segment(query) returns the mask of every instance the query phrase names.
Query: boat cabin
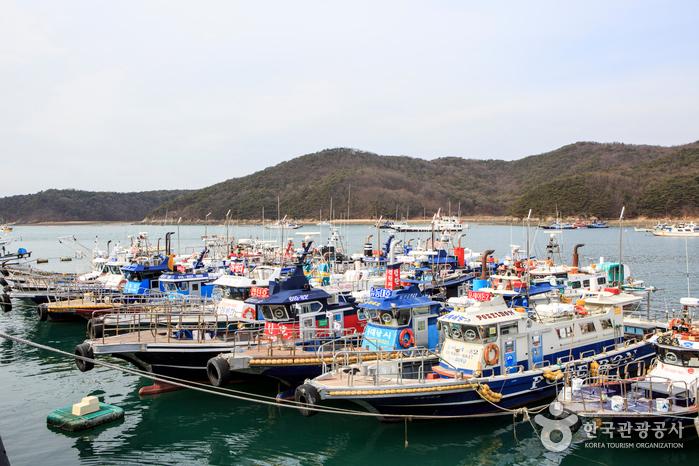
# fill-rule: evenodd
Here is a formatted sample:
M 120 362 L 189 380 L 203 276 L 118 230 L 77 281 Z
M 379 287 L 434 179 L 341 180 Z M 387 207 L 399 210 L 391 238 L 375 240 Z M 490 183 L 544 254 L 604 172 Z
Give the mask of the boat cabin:
M 153 292 L 158 292 L 163 291 L 160 285 L 159 279 L 162 274 L 171 270 L 168 257 L 163 258 L 159 255 L 151 259 L 143 259 L 125 266 L 121 269 L 127 281 L 123 289 L 123 294 L 138 295 L 142 295 Z
M 219 275 L 209 271 L 204 272 L 192 272 L 188 273 L 174 272 L 165 273 L 160 276 L 159 280 L 162 291 L 171 296 L 180 295 L 194 297 L 211 298 L 214 286 L 213 282 Z
M 285 271 L 277 267 L 258 266 L 243 275 L 245 269 L 236 268 L 238 275 L 223 275 L 212 283 L 214 287 L 213 295 L 217 302 L 216 307 L 217 314 L 222 314 L 234 319 L 249 321 L 259 321 L 255 306 L 244 302 L 250 298 L 261 299 L 269 297 L 269 282 L 280 278 Z M 231 266 L 243 263 L 236 262 Z
M 470 292 L 467 297 L 448 300 L 454 310 L 439 319 L 439 329 L 443 336 L 441 351 L 442 362 L 436 370 L 440 375 L 471 374 L 497 375 L 537 368 L 602 352 L 606 348 L 622 340 L 622 308 L 610 306 L 592 311 L 579 312 L 573 304 L 554 303 L 547 305 L 538 305 L 530 310 L 507 303 L 503 297 L 486 291 Z
M 264 334 L 268 337 L 290 339 L 314 339 L 319 336 L 327 337 L 331 335 L 339 336 L 362 331 L 365 323 L 357 314 L 354 299 L 348 294 L 331 294 L 321 289 L 311 287 L 303 272 L 303 268 L 299 264 L 291 276 L 270 282 L 268 296 L 261 298 L 250 297 L 245 302 L 250 305 L 255 306 L 257 317 L 265 320 Z
M 385 350 L 404 349 L 412 347 L 422 347 L 434 350 L 439 344 L 439 334 L 437 330 L 437 319 L 442 311 L 443 307 L 442 303 L 434 301 L 428 296 L 424 295 L 416 284 L 409 287 L 391 290 L 386 288 L 371 288 L 369 300 L 360 305 L 359 315 L 368 322 L 363 335 L 362 348 L 377 350 Z

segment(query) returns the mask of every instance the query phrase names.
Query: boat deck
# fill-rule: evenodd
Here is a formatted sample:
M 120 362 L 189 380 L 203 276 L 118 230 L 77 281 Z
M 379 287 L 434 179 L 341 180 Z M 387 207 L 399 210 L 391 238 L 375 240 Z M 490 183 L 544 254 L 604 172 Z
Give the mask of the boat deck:
M 168 332 L 165 328 L 156 330 L 145 330 L 121 333 L 117 335 L 107 336 L 93 340 L 94 344 L 101 345 L 149 344 L 161 343 L 164 344 L 179 344 L 186 345 L 209 344 L 213 342 L 230 343 L 240 342 L 242 344 L 247 344 L 249 338 L 248 334 L 244 334 L 236 338 L 236 334 L 232 332 L 227 334 L 216 334 L 206 333 L 207 336 L 202 337 L 195 330 L 190 334 L 183 338 L 178 338 L 176 332 Z
M 581 414 L 620 417 L 637 417 L 653 415 L 660 416 L 671 414 L 680 414 L 697 413 L 697 406 L 692 406 L 688 407 L 684 406 L 680 406 L 670 403 L 668 411 L 661 411 L 656 409 L 656 399 L 651 399 L 644 397 L 640 397 L 628 396 L 624 397 L 624 406 L 622 410 L 613 410 L 611 398 L 615 393 L 604 391 L 605 396 L 601 397 L 600 388 L 583 387 L 579 392 L 575 394 L 573 400 L 563 401 L 564 407 L 572 412 Z

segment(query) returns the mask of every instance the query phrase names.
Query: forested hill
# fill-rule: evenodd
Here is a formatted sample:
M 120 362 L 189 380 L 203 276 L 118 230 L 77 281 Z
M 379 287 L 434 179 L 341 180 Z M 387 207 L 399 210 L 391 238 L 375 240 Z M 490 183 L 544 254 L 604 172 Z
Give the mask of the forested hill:
M 551 216 L 558 210 L 564 216 L 617 217 L 622 205 L 626 205 L 627 216 L 674 217 L 699 215 L 699 142 L 675 147 L 578 142 L 553 151 L 512 161 L 444 157 L 431 160 L 401 156 L 386 156 L 345 148 L 329 149 L 295 158 L 244 177 L 231 179 L 203 189 L 188 191 L 156 191 L 136 193 L 110 193 L 67 190 L 47 190 L 36 194 L 0 198 L 0 220 L 18 222 L 89 220 L 95 221 L 157 219 L 182 217 L 187 220 L 202 219 L 211 211 L 211 219 L 223 219 L 229 209 L 233 219 L 260 219 L 264 207 L 266 218 L 276 218 L 278 195 L 281 201 L 281 214 L 300 219 L 318 218 L 320 209 L 327 219 L 332 198 L 336 217 L 346 217 L 349 195 L 350 217 L 358 218 L 394 217 L 397 209 L 401 215 L 422 216 L 423 211 L 429 216 L 439 208 L 447 209 L 449 202 L 454 213 L 460 205 L 462 215 L 525 215 L 530 207 L 536 216 Z
M 166 202 L 186 192 L 184 191 L 152 191 L 131 193 L 99 192 L 49 189 L 35 194 L 25 195 L 19 195 L 0 198 L 0 221 L 25 223 L 44 222 L 77 221 L 140 221 L 151 211 Z
M 202 218 L 210 211 L 213 218 L 223 218 L 230 208 L 233 218 L 260 218 L 264 206 L 267 218 L 276 217 L 278 195 L 281 200 L 281 214 L 297 218 L 318 218 L 320 208 L 327 217 L 332 196 L 336 217 L 346 216 L 348 195 L 350 199 L 350 217 L 355 218 L 374 218 L 380 215 L 394 217 L 397 208 L 401 215 L 418 216 L 425 212 L 429 215 L 439 208 L 446 209 L 450 201 L 453 213 L 459 204 L 463 215 L 525 215 L 530 207 L 537 216 L 553 215 L 557 210 L 563 215 L 617 218 L 622 205 L 626 205 L 627 216 L 643 216 L 661 217 L 699 214 L 699 142 L 675 147 L 579 142 L 550 152 L 513 161 L 468 159 L 448 157 L 431 160 L 399 156 L 385 156 L 344 148 L 330 149 L 292 159 L 248 176 L 228 180 L 201 190 L 192 191 L 164 204 L 151 213 L 151 217 L 162 217 L 166 212 L 189 219 Z

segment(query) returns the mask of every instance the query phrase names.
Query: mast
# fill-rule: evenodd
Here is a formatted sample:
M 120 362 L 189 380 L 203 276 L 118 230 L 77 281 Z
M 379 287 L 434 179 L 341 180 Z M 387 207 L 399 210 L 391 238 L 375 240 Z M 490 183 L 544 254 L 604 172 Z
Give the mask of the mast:
M 625 208 L 623 205 L 622 207 L 619 219 L 619 262 L 618 289 L 621 290 L 622 286 L 622 282 L 621 275 L 623 272 L 622 252 L 623 250 L 623 219 Z
M 349 223 L 350 218 L 350 214 L 351 196 L 351 184 L 348 184 L 348 198 L 347 203 L 348 201 L 347 208 L 347 222 Z

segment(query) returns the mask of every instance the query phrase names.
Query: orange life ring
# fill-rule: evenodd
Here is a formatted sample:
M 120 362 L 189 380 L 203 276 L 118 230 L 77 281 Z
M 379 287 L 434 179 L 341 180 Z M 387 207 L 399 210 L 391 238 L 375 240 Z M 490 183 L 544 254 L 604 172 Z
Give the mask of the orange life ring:
M 400 346 L 404 348 L 408 348 L 414 345 L 415 340 L 414 339 L 414 334 L 412 330 L 408 328 L 404 328 L 399 335 L 399 342 Z
M 242 316 L 242 318 L 250 320 L 255 320 L 255 312 L 253 308 L 252 307 L 248 307 L 243 311 Z
M 495 343 L 489 343 L 484 350 L 484 360 L 487 365 L 495 365 L 499 362 L 499 358 L 500 352 L 498 345 Z

